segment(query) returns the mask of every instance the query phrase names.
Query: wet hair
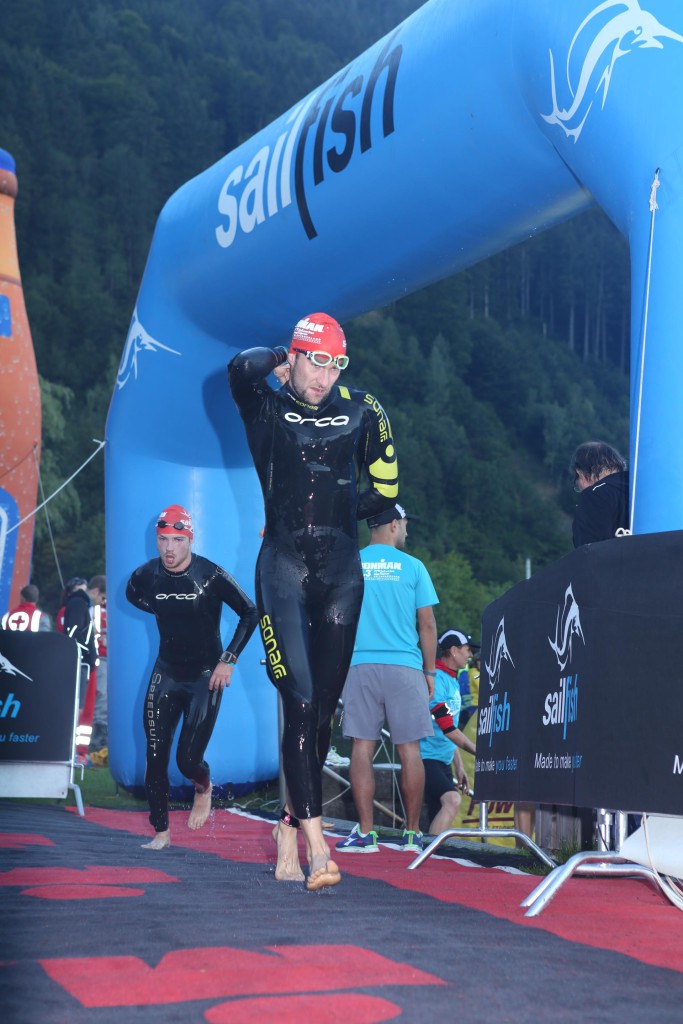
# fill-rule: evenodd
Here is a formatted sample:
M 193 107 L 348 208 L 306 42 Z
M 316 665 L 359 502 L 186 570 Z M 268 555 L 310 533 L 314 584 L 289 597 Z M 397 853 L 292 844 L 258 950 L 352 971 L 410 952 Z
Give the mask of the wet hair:
M 626 470 L 627 464 L 625 460 L 615 448 L 605 442 L 597 441 L 591 441 L 582 444 L 575 449 L 569 465 L 569 472 L 573 479 L 581 472 L 590 481 L 595 481 L 603 475 L 620 472 Z
M 93 590 L 98 589 L 102 594 L 106 594 L 106 577 L 103 575 L 95 575 L 90 580 L 88 584 L 88 589 Z
M 20 594 L 23 600 L 30 603 L 37 603 L 40 595 L 38 587 L 33 584 L 29 584 L 20 590 Z

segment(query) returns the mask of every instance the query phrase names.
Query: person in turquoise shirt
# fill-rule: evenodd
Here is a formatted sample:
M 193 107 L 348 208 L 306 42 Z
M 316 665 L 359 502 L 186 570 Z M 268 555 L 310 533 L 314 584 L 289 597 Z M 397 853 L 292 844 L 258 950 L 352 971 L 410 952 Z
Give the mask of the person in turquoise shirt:
M 367 521 L 371 531 L 371 543 L 361 551 L 365 589 L 351 665 L 343 693 L 343 735 L 353 739 L 349 780 L 360 821 L 349 837 L 336 845 L 339 852 L 378 852 L 377 834 L 373 829 L 373 803 L 375 788 L 372 758 L 385 721 L 401 763 L 401 787 L 407 823 L 402 837 L 390 845 L 410 853 L 422 849 L 419 822 L 424 786 L 424 771 L 418 743 L 433 732 L 429 706 L 435 672 L 436 628 L 433 607 L 439 601 L 430 577 L 423 563 L 405 552 L 409 514 L 398 504 Z
M 461 792 L 469 790 L 469 782 L 460 759 L 458 747 L 474 755 L 476 746 L 459 728 L 461 705 L 459 676 L 479 645 L 473 643 L 470 636 L 458 629 L 448 629 L 438 639 L 434 693 L 430 703 L 433 726 L 430 736 L 419 743 L 425 772 L 425 799 L 430 820 L 429 833 L 437 835 L 449 828 L 460 806 Z

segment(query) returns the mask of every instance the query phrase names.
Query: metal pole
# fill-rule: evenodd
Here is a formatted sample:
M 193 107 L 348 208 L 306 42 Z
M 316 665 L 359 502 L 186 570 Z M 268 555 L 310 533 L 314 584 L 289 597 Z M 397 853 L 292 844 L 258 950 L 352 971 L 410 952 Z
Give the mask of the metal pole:
M 597 816 L 597 846 L 598 852 L 606 852 L 612 848 L 611 840 L 612 828 L 612 816 L 611 812 L 603 808 L 598 808 L 596 812 Z
M 620 850 L 627 836 L 628 816 L 626 812 L 618 811 L 614 813 L 613 849 L 616 853 Z

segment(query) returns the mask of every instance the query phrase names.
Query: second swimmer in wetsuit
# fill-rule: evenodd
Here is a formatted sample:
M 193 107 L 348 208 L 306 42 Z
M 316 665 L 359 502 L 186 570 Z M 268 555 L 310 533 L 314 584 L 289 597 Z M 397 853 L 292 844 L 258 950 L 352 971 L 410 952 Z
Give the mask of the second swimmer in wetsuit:
M 192 552 L 193 527 L 189 512 L 177 504 L 163 510 L 157 523 L 157 545 L 160 556 L 135 569 L 127 585 L 126 598 L 137 607 L 156 616 L 161 641 L 144 702 L 143 721 L 147 744 L 145 786 L 150 809 L 149 819 L 157 834 L 145 847 L 156 851 L 170 846 L 168 811 L 168 765 L 175 729 L 183 718 L 177 749 L 178 770 L 195 784 L 195 799 L 188 823 L 193 830 L 205 825 L 211 806 L 210 768 L 203 758 L 219 712 L 223 689 L 229 686 L 234 665 L 257 625 L 258 616 L 255 605 L 222 567 Z M 226 604 L 240 617 L 233 637 L 225 651 L 220 638 L 221 605 Z
M 357 540 L 357 519 L 367 518 L 395 502 L 398 491 L 396 458 L 388 419 L 378 402 L 369 394 L 336 383 L 348 363 L 345 338 L 339 323 L 321 312 L 302 319 L 295 327 L 290 349 L 251 348 L 236 355 L 228 367 L 230 388 L 246 428 L 248 443 L 263 490 L 266 526 L 256 569 L 256 596 L 269 676 L 280 692 L 284 710 L 283 765 L 289 796 L 278 830 L 277 880 L 302 880 L 293 825 L 301 823 L 307 844 L 309 865 L 308 889 L 338 883 L 340 876 L 322 832 L 322 769 L 329 746 L 332 719 L 350 663 L 363 593 L 363 580 Z M 274 391 L 265 380 L 273 371 L 283 387 Z M 361 471 L 369 477 L 370 488 L 359 491 Z

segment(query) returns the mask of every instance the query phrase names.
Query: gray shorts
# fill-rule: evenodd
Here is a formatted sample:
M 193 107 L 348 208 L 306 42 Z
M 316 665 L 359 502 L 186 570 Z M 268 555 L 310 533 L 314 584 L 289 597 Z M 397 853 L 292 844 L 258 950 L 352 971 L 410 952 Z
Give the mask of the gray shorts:
M 430 712 L 426 679 L 421 671 L 403 666 L 376 664 L 363 664 L 350 667 L 342 696 L 344 708 L 341 728 L 345 737 L 372 740 L 379 740 L 385 720 L 393 743 L 400 744 L 415 741 L 433 735 L 433 724 Z

